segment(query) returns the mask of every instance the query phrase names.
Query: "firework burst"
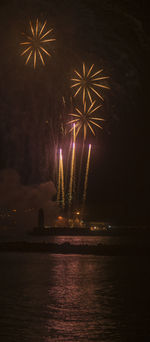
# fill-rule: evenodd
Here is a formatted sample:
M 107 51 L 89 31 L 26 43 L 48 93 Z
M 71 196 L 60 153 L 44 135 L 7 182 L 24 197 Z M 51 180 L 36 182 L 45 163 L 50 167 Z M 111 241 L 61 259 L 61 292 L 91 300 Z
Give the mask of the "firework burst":
M 83 131 L 84 137 L 84 140 L 86 140 L 87 133 L 87 129 L 88 129 L 93 133 L 91 134 L 95 135 L 95 130 L 94 132 L 93 126 L 95 126 L 101 129 L 102 129 L 102 125 L 101 127 L 97 122 L 98 121 L 104 121 L 104 119 L 102 118 L 93 116 L 97 109 L 101 107 L 101 105 L 100 105 L 96 107 L 93 105 L 95 105 L 95 101 L 93 101 L 89 107 L 88 109 L 85 102 L 83 107 L 83 111 L 80 111 L 79 108 L 75 108 L 77 113 L 69 114 L 70 115 L 76 118 L 66 123 L 69 124 L 75 124 L 75 127 L 76 136 L 78 135 L 82 127 Z M 71 132 L 74 128 L 74 127 L 72 127 L 69 132 Z
M 83 104 L 85 103 L 87 98 L 89 98 L 91 104 L 93 102 L 92 97 L 93 93 L 98 96 L 101 100 L 105 100 L 104 99 L 100 93 L 100 89 L 104 88 L 105 89 L 111 89 L 107 86 L 100 83 L 104 80 L 110 78 L 107 76 L 100 76 L 100 75 L 103 70 L 104 69 L 101 69 L 96 72 L 92 73 L 92 72 L 94 65 L 93 63 L 89 70 L 86 67 L 84 62 L 83 64 L 83 69 L 81 75 L 78 71 L 74 70 L 75 74 L 76 74 L 76 78 L 72 78 L 71 81 L 73 81 L 73 85 L 72 83 L 71 88 L 75 88 L 76 90 L 74 97 L 76 97 L 79 92 L 82 91 Z
M 45 48 L 45 44 L 50 43 L 57 40 L 53 38 L 49 38 L 49 35 L 52 33 L 53 29 L 48 30 L 44 33 L 45 28 L 46 24 L 46 20 L 42 26 L 38 19 L 38 17 L 36 21 L 35 27 L 33 26 L 31 21 L 30 20 L 30 25 L 31 35 L 25 35 L 27 40 L 24 42 L 22 42 L 19 44 L 25 48 L 21 54 L 21 56 L 26 55 L 26 60 L 25 64 L 29 64 L 28 63 L 31 57 L 33 57 L 33 61 L 34 69 L 36 68 L 37 60 L 38 59 L 40 60 L 43 66 L 45 65 L 44 56 L 46 55 L 50 57 L 51 55 L 47 50 L 47 48 Z

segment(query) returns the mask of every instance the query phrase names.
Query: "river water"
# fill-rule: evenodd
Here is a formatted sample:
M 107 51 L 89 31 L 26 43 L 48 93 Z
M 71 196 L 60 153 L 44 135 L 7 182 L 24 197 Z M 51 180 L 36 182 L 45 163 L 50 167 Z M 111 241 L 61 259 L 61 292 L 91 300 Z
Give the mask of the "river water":
M 0 270 L 1 275 L 0 288 L 0 342 L 54 342 L 54 341 L 65 342 L 83 341 L 88 342 L 113 342 L 148 341 L 150 337 L 150 317 L 149 313 L 150 303 L 150 294 L 149 257 L 116 257 L 84 255 L 59 255 L 36 253 L 0 253 Z

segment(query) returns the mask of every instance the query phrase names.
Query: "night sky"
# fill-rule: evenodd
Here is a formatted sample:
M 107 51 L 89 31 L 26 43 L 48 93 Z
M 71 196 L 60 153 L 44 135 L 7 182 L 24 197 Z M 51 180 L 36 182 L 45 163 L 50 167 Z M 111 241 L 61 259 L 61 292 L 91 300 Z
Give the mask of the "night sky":
M 88 141 L 92 143 L 92 158 L 88 184 L 87 205 L 87 214 L 90 219 L 112 219 L 118 222 L 148 222 L 150 218 L 149 201 L 149 128 L 150 124 L 149 111 L 149 66 L 150 48 L 148 8 L 146 2 L 125 0 L 119 1 L 98 0 L 72 1 L 52 1 L 48 0 L 34 1 L 6 1 L 1 1 L 0 15 L 1 27 L 0 84 L 0 150 L 1 170 L 9 168 L 15 169 L 21 177 L 21 181 L 24 185 L 44 183 L 53 178 L 53 141 L 61 138 L 59 124 L 61 120 L 65 122 L 69 109 L 69 99 L 71 95 L 70 82 L 74 69 L 80 70 L 83 61 L 89 65 L 94 63 L 97 69 L 103 68 L 105 76 L 110 75 L 109 84 L 111 89 L 102 91 L 105 99 L 101 113 L 105 120 L 103 131 L 97 130 L 96 139 L 88 135 Z M 34 70 L 32 65 L 24 66 L 25 61 L 20 55 L 20 48 L 21 34 L 29 24 L 29 19 L 34 20 L 38 17 L 42 21 L 47 20 L 47 28 L 53 27 L 56 40 L 51 57 L 44 68 L 40 65 Z M 66 106 L 65 111 L 62 103 L 62 95 L 66 100 Z

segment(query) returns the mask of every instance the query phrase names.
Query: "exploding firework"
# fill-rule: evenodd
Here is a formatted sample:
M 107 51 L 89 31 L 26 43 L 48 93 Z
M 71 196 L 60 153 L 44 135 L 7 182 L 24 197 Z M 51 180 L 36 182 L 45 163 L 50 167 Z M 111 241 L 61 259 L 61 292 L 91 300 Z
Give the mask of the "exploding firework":
M 44 30 L 46 25 L 46 20 L 43 25 L 38 21 L 38 17 L 36 21 L 35 27 L 33 26 L 31 21 L 30 20 L 30 25 L 31 35 L 25 35 L 27 40 L 24 42 L 22 42 L 19 44 L 25 47 L 25 49 L 21 54 L 21 56 L 26 55 L 26 60 L 25 64 L 27 64 L 32 56 L 33 58 L 33 62 L 34 68 L 36 68 L 37 60 L 39 58 L 43 66 L 45 65 L 43 55 L 46 55 L 50 57 L 51 55 L 47 50 L 45 47 L 45 44 L 55 41 L 57 39 L 51 38 L 49 38 L 49 35 L 52 33 L 53 29 L 47 30 L 44 34 Z
M 93 125 L 102 129 L 102 125 L 101 127 L 96 121 L 104 121 L 104 119 L 102 118 L 93 116 L 97 109 L 101 107 L 101 105 L 100 105 L 96 107 L 93 105 L 95 105 L 95 101 L 93 101 L 89 107 L 88 109 L 85 102 L 83 106 L 83 111 L 81 111 L 77 108 L 75 108 L 77 113 L 69 114 L 70 115 L 76 118 L 68 122 L 67 123 L 72 125 L 74 122 L 76 131 L 76 136 L 78 135 L 81 128 L 83 128 L 84 140 L 86 140 L 87 132 L 88 127 L 94 136 L 95 134 L 95 132 L 92 126 L 94 126 Z M 70 133 L 73 129 L 73 126 L 70 130 Z
M 88 179 L 89 168 L 90 162 L 91 148 L 91 144 L 89 144 L 89 147 L 88 154 L 86 167 L 85 180 L 84 184 L 83 199 L 83 205 L 84 205 L 86 198 L 87 185 Z
M 71 84 L 71 88 L 76 88 L 76 93 L 75 91 L 74 97 L 76 97 L 79 92 L 82 91 L 83 104 L 85 103 L 87 98 L 89 98 L 91 104 L 93 102 L 91 93 L 92 94 L 93 92 L 95 96 L 96 95 L 102 100 L 104 100 L 102 95 L 100 94 L 99 90 L 103 88 L 105 89 L 109 89 L 109 87 L 105 85 L 101 84 L 101 80 L 102 81 L 109 78 L 108 76 L 104 76 L 100 77 L 100 75 L 103 70 L 104 69 L 101 69 L 96 72 L 92 73 L 92 72 L 94 65 L 94 64 L 88 69 L 86 71 L 85 63 L 83 63 L 83 70 L 81 74 L 77 71 L 75 69 L 76 78 L 74 78 L 70 79 L 74 82 L 72 86 Z

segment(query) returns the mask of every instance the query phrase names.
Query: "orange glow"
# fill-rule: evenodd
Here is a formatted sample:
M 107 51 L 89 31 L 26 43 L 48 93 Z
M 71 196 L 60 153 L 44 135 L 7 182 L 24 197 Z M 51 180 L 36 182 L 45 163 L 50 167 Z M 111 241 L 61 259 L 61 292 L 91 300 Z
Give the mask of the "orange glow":
M 63 220 L 63 217 L 62 216 L 58 216 L 58 220 Z

